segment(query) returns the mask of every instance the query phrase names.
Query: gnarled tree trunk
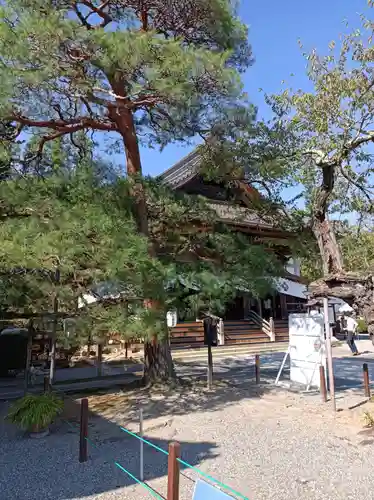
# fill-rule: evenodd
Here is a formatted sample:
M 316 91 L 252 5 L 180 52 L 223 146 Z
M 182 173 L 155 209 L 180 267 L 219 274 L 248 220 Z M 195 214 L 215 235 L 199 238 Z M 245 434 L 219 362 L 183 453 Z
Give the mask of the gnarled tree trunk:
M 111 119 L 116 122 L 123 139 L 126 157 L 127 173 L 131 183 L 132 181 L 131 192 L 134 202 L 134 214 L 137 224 L 139 233 L 148 238 L 149 236 L 148 218 L 145 193 L 141 178 L 142 172 L 139 147 L 132 111 L 129 109 L 130 101 L 127 102 L 124 96 L 118 102 L 118 109 L 110 112 Z M 144 378 L 147 384 L 152 384 L 158 382 L 169 382 L 175 379 L 175 372 L 171 355 L 169 341 L 159 341 L 155 336 L 151 342 L 145 340 L 144 351 Z M 112 86 L 114 91 L 118 96 L 122 96 L 124 87 L 123 82 L 117 82 L 113 79 Z M 152 300 L 144 299 L 144 306 L 148 308 L 158 307 Z M 151 257 L 156 257 L 154 247 L 150 241 L 147 249 Z
M 328 201 L 334 187 L 335 166 L 330 165 L 322 167 L 323 179 L 315 198 L 313 209 L 313 231 L 318 243 L 323 266 L 323 278 L 320 279 L 310 284 L 309 289 L 313 298 L 326 297 L 332 296 L 340 298 L 348 303 L 358 314 L 363 316 L 368 326 L 369 333 L 374 333 L 374 277 L 370 275 L 363 276 L 355 273 L 349 273 L 345 272 L 341 252 L 337 241 L 336 240 L 335 233 L 327 214 L 328 205 Z
M 329 165 L 322 168 L 322 182 L 315 196 L 313 207 L 313 231 L 317 241 L 319 248 L 323 266 L 323 274 L 326 276 L 333 273 L 343 273 L 343 265 L 341 253 L 335 237 L 335 234 L 327 215 L 329 197 L 330 197 L 334 188 L 335 175 L 335 171 L 334 167 Z
M 316 238 L 322 259 L 323 271 L 324 275 L 334 274 L 343 272 L 343 265 L 341 253 L 335 235 L 334 230 L 326 214 L 323 219 L 319 218 L 314 218 L 313 223 L 313 232 Z

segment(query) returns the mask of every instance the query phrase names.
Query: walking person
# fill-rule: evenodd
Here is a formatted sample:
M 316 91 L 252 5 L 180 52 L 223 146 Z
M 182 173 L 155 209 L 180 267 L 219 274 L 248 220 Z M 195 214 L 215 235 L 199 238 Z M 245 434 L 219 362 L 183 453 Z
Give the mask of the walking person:
M 347 343 L 353 355 L 356 356 L 359 354 L 357 347 L 355 343 L 355 338 L 357 330 L 358 324 L 356 320 L 353 317 L 351 313 L 350 314 L 344 313 L 342 319 L 342 323 L 344 331 L 345 329 Z
M 264 319 L 268 321 L 269 321 L 271 316 L 272 316 L 272 302 L 270 297 L 267 297 L 263 302 L 263 311 Z

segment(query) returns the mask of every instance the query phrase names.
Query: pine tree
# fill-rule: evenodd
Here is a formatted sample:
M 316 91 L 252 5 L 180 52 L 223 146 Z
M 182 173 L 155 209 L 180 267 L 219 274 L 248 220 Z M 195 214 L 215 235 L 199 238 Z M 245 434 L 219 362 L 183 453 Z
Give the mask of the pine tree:
M 149 240 L 139 235 L 128 201 L 131 184 L 125 179 L 118 177 L 108 183 L 106 173 L 98 173 L 91 163 L 87 166 L 84 161 L 75 165 L 69 164 L 68 176 L 63 163 L 57 168 L 44 169 L 49 172 L 42 177 L 32 173 L 0 182 L 0 194 L 12 209 L 13 217 L 6 217 L 0 225 L 1 248 L 0 253 L 0 300 L 3 317 L 4 313 L 24 316 L 43 315 L 53 319 L 52 306 L 55 294 L 58 298 L 60 317 L 68 318 L 75 334 L 67 343 L 85 343 L 89 336 L 95 342 L 102 341 L 108 333 L 116 332 L 126 338 L 164 338 L 166 310 L 174 308 L 190 309 L 196 314 L 203 309 L 220 315 L 239 289 L 256 294 L 266 293 L 272 287 L 272 278 L 282 271 L 272 252 L 267 252 L 262 245 L 254 245 L 244 236 L 217 222 L 217 216 L 202 198 L 176 193 L 151 179 L 146 179 L 145 188 L 150 224 Z M 96 303 L 77 309 L 78 300 L 86 293 L 94 293 L 98 298 Z M 146 296 L 160 305 L 158 309 L 144 308 L 143 301 Z M 149 257 L 148 241 L 155 249 L 157 258 Z M 60 341 L 67 342 L 63 337 L 62 323 L 59 322 Z M 58 283 L 53 279 L 57 268 L 60 276 Z M 171 363 L 167 373 L 175 373 Z M 166 379 L 168 374 L 162 373 L 157 376 Z
M 245 28 L 236 17 L 229 0 L 155 0 L 110 0 L 101 3 L 95 0 L 8 0 L 3 3 L 0 16 L 0 52 L 3 64 L 0 70 L 2 84 L 0 96 L 0 116 L 22 128 L 32 129 L 41 134 L 37 152 L 41 154 L 46 143 L 83 130 L 112 133 L 117 136 L 126 158 L 126 171 L 131 185 L 130 194 L 138 230 L 145 237 L 149 236 L 147 208 L 143 185 L 139 144 L 140 140 L 150 146 L 163 146 L 172 141 L 183 141 L 196 135 L 208 133 L 212 125 L 242 92 L 237 70 L 245 68 L 251 60 Z M 146 343 L 146 355 L 162 368 L 166 378 L 171 360 L 167 341 L 159 342 L 154 335 L 152 343 Z M 155 301 L 145 300 L 147 307 L 158 309 Z M 148 250 L 151 257 L 155 257 L 155 250 L 150 243 Z M 159 356 L 167 362 L 158 363 Z

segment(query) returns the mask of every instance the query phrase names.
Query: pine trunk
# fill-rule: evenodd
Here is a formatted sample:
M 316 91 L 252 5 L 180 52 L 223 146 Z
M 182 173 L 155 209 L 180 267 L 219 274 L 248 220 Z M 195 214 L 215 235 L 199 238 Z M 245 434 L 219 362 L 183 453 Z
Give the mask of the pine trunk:
M 148 219 L 146 199 L 141 177 L 142 173 L 139 146 L 132 112 L 127 105 L 126 100 L 123 95 L 124 86 L 122 82 L 113 80 L 112 85 L 114 92 L 119 96 L 123 96 L 119 101 L 117 110 L 109 111 L 110 116 L 117 124 L 119 131 L 122 135 L 126 157 L 127 173 L 129 180 L 132 184 L 131 189 L 131 194 L 134 201 L 134 215 L 137 225 L 139 233 L 148 238 L 149 234 Z M 146 383 L 169 382 L 176 378 L 170 350 L 170 346 L 168 342 L 159 341 L 155 338 L 152 342 L 146 342 L 144 347 L 145 357 L 145 368 L 144 370 Z M 154 247 L 150 241 L 147 249 L 151 257 L 156 257 Z M 144 300 L 145 307 L 154 307 L 153 301 L 148 299 Z
M 155 339 L 151 342 L 145 342 L 144 347 L 144 382 L 148 385 L 152 385 L 156 383 L 169 383 L 175 380 L 176 376 L 168 340 L 158 341 Z

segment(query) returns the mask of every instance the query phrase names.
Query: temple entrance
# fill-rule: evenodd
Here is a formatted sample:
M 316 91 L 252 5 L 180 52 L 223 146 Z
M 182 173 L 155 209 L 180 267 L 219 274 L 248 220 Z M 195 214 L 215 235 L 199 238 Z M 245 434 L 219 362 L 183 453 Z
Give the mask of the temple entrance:
M 235 321 L 243 320 L 244 318 L 244 304 L 243 297 L 236 297 L 227 307 L 225 314 L 225 318 L 226 320 Z

